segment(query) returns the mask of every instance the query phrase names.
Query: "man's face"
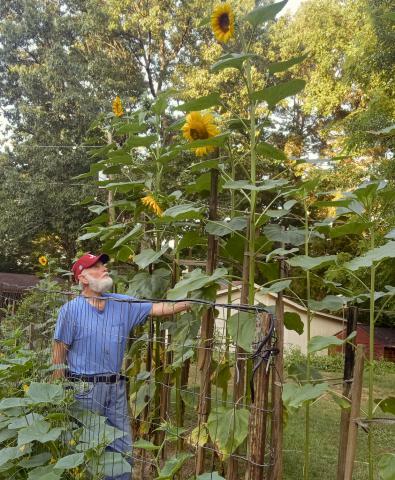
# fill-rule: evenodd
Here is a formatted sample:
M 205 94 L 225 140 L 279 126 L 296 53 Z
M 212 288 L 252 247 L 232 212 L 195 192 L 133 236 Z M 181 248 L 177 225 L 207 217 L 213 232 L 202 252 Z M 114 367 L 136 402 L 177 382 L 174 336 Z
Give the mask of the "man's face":
M 108 270 L 105 264 L 99 261 L 91 267 L 84 269 L 80 276 L 80 281 L 84 286 L 88 286 L 95 292 L 99 293 L 103 293 L 111 288 L 113 284 L 112 280 L 108 273 Z

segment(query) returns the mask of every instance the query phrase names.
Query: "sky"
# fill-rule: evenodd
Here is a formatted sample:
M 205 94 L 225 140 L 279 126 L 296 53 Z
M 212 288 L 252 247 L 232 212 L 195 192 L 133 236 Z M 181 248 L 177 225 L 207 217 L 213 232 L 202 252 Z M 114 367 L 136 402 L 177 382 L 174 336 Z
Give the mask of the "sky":
M 298 8 L 302 2 L 304 0 L 289 0 L 286 6 L 283 10 L 284 13 L 288 13 L 288 12 L 293 14 Z

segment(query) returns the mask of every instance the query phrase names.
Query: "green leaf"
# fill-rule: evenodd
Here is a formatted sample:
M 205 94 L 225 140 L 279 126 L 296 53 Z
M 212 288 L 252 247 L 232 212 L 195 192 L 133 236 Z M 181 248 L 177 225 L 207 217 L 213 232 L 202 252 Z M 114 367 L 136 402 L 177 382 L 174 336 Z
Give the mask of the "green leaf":
M 119 476 L 127 473 L 131 473 L 131 466 L 124 458 L 121 453 L 108 451 L 102 453 L 98 460 L 95 456 L 89 464 L 89 470 L 92 472 L 93 478 L 101 478 L 104 476 L 110 478 L 115 478 Z
M 292 383 L 287 383 L 283 385 L 283 403 L 286 409 L 293 412 L 300 408 L 306 401 L 311 401 L 316 399 L 322 395 L 328 390 L 329 386 L 327 383 L 320 383 L 315 385 L 311 384 L 306 384 L 302 386 Z
M 9 460 L 13 460 L 18 458 L 31 452 L 31 448 L 30 444 L 22 447 L 12 447 L 4 448 L 0 449 L 0 466 L 2 466 L 8 462 Z
M 381 456 L 379 461 L 378 462 L 378 467 L 380 478 L 382 480 L 394 480 L 395 476 L 395 454 L 393 453 L 386 453 Z
M 142 225 L 138 223 L 137 223 L 129 233 L 119 239 L 118 239 L 113 248 L 115 249 L 132 239 L 136 237 L 142 230 Z
M 36 403 L 50 403 L 57 404 L 64 399 L 64 391 L 62 386 L 57 384 L 42 383 L 32 382 L 29 387 L 27 395 L 30 399 Z
M 152 104 L 151 108 L 154 113 L 158 115 L 162 115 L 165 111 L 168 106 L 169 102 L 169 97 L 170 97 L 177 93 L 177 90 L 173 89 L 169 89 L 167 90 L 159 93 L 156 98 L 154 103 Z
M 305 270 L 311 270 L 322 266 L 335 261 L 337 257 L 336 255 L 331 255 L 315 257 L 311 257 L 304 255 L 295 256 L 290 259 L 286 259 L 288 264 L 293 267 L 299 267 Z
M 385 413 L 391 413 L 389 414 L 395 415 L 395 397 L 391 396 L 384 399 L 375 399 L 375 403 L 379 405 L 380 409 Z
M 299 92 L 304 89 L 306 82 L 300 79 L 295 79 L 273 86 L 265 88 L 263 90 L 252 92 L 252 99 L 259 102 L 266 101 L 271 109 L 278 103 L 282 100 L 290 96 L 294 96 Z
M 333 311 L 337 311 L 343 308 L 349 299 L 343 296 L 328 295 L 319 301 L 311 300 L 309 305 L 312 310 L 319 311 L 326 310 Z
M 152 275 L 148 272 L 139 272 L 133 277 L 129 284 L 128 294 L 141 298 L 162 298 L 170 284 L 171 276 L 170 270 L 164 268 L 154 269 Z
M 149 403 L 155 392 L 155 384 L 152 382 L 145 382 L 139 389 L 136 393 L 131 396 L 132 413 L 135 418 L 144 410 L 145 406 Z
M 217 169 L 218 167 L 219 160 L 215 159 L 212 159 L 208 160 L 193 164 L 190 168 L 190 172 L 195 172 L 200 171 L 206 169 L 210 169 L 214 168 Z
M 250 190 L 261 191 L 272 190 L 278 188 L 287 184 L 288 182 L 282 179 L 278 180 L 269 180 L 271 179 L 260 182 L 255 185 L 250 184 L 247 180 L 239 180 L 226 182 L 223 187 L 225 189 L 234 189 L 241 190 L 239 189 Z
M 250 352 L 252 351 L 252 345 L 255 335 L 255 331 L 256 315 L 252 313 L 241 311 L 231 316 L 228 322 L 228 332 L 235 344 L 243 348 L 245 351 Z
M 234 217 L 229 221 L 208 221 L 206 225 L 205 230 L 208 234 L 214 235 L 222 237 L 229 234 L 236 232 L 234 231 L 239 231 L 244 230 L 247 226 L 247 221 L 248 223 L 247 217 Z
M 285 61 L 277 62 L 270 64 L 268 69 L 270 74 L 282 72 L 288 70 L 289 68 L 302 62 L 307 58 L 307 55 L 301 55 L 303 56 L 298 56 L 291 59 Z
M 364 223 L 358 222 L 350 222 L 343 225 L 332 228 L 329 230 L 329 234 L 331 238 L 337 238 L 346 235 L 350 235 L 352 234 L 359 235 L 368 228 L 368 225 Z
M 37 441 L 41 443 L 45 443 L 50 441 L 54 441 L 58 439 L 64 429 L 59 427 L 51 429 L 51 424 L 43 420 L 42 421 L 38 421 L 31 425 L 27 427 L 20 429 L 18 433 L 18 446 L 24 445 L 29 443 L 33 441 Z
M 192 232 L 192 231 L 184 234 L 184 235 L 178 243 L 177 246 L 176 251 L 177 253 L 183 250 L 183 249 L 192 247 L 200 245 L 207 245 L 207 238 L 205 237 L 199 236 L 201 235 L 196 232 Z
M 171 458 L 165 462 L 164 466 L 159 470 L 158 475 L 154 480 L 171 480 L 174 476 L 181 468 L 186 461 L 194 456 L 193 454 L 186 452 L 182 452 Z
M 374 263 L 387 258 L 395 258 L 395 241 L 390 241 L 384 245 L 370 250 L 362 256 L 355 258 L 348 262 L 344 263 L 344 267 L 352 271 L 356 271 L 360 268 L 367 267 L 371 267 Z
M 30 458 L 23 459 L 17 464 L 23 468 L 27 468 L 29 469 L 43 465 L 48 462 L 52 455 L 50 452 L 44 452 L 39 454 L 31 456 Z
M 18 398 L 8 397 L 10 398 L 5 398 L 0 401 L 0 410 L 4 410 L 17 407 L 25 407 L 32 404 L 33 402 L 28 398 Z
M 202 215 L 201 212 L 202 209 L 200 207 L 196 207 L 192 204 L 179 204 L 181 205 L 176 205 L 167 209 L 163 213 L 163 218 L 167 218 L 166 217 L 170 218 L 174 220 L 183 220 L 201 218 Z
M 269 287 L 265 287 L 261 288 L 260 292 L 264 294 L 271 293 L 278 293 L 289 287 L 292 281 L 293 280 L 281 280 L 281 281 L 274 283 L 272 283 Z
M 42 420 L 44 419 L 43 415 L 36 413 L 30 413 L 28 414 L 17 418 L 10 423 L 9 422 L 8 428 L 11 429 L 17 429 L 25 427 L 31 425 L 37 421 Z
M 169 249 L 169 245 L 164 245 L 161 250 L 157 252 L 151 249 L 146 249 L 144 250 L 139 254 L 135 256 L 134 261 L 139 267 L 141 269 L 143 269 L 160 259 L 165 252 Z
M 211 66 L 210 70 L 212 73 L 216 73 L 225 69 L 230 68 L 241 69 L 243 64 L 246 59 L 255 57 L 257 55 L 251 54 L 230 53 L 222 56 Z
M 60 458 L 54 466 L 55 469 L 71 469 L 76 467 L 84 463 L 84 453 L 78 453 L 74 454 L 68 455 L 67 456 Z
M 256 152 L 261 155 L 267 158 L 278 160 L 283 160 L 283 161 L 287 160 L 287 157 L 283 151 L 265 142 L 261 142 L 257 144 L 256 148 Z
M 219 104 L 221 100 L 220 95 L 217 91 L 206 96 L 204 96 L 194 99 L 174 108 L 174 110 L 180 110 L 185 112 L 196 111 L 204 110 Z
M 133 133 L 141 133 L 146 131 L 147 129 L 147 125 L 136 122 L 132 123 L 121 124 L 118 128 L 117 126 L 114 131 L 118 134 Z M 110 152 L 109 157 L 114 156 Z
M 297 252 L 300 250 L 298 248 L 294 248 L 287 250 L 288 249 L 278 248 L 266 255 L 266 261 L 269 262 L 272 257 L 277 256 L 284 256 L 289 255 L 293 253 Z
M 273 20 L 276 16 L 284 7 L 287 3 L 288 0 L 284 0 L 277 3 L 274 3 L 270 5 L 257 7 L 245 16 L 245 20 L 247 21 L 254 27 L 258 26 L 258 25 L 270 20 Z
M 63 470 L 58 470 L 60 469 L 55 470 L 53 465 L 49 465 L 47 466 L 41 466 L 34 469 L 30 471 L 28 476 L 28 480 L 59 480 L 63 474 Z
M 338 346 L 342 345 L 350 340 L 356 336 L 356 332 L 354 330 L 348 337 L 344 339 L 340 339 L 335 336 L 315 336 L 311 338 L 308 344 L 308 352 L 311 353 L 323 350 L 333 345 Z
M 294 312 L 285 312 L 284 315 L 284 325 L 286 329 L 295 331 L 296 332 L 300 335 L 302 335 L 304 331 L 304 326 L 303 322 L 300 317 L 300 315 Z
M 191 292 L 217 283 L 218 280 L 224 278 L 227 274 L 227 270 L 224 268 L 217 268 L 211 276 L 203 273 L 201 269 L 196 269 L 194 270 L 184 278 L 177 283 L 174 288 L 168 291 L 167 298 L 171 300 L 176 300 L 186 298 L 189 293 Z
M 281 226 L 277 224 L 266 225 L 263 229 L 263 231 L 268 240 L 279 242 L 287 244 L 291 244 L 297 246 L 304 244 L 305 238 L 305 231 L 302 229 L 296 229 L 291 227 L 287 230 L 283 230 Z
M 218 407 L 217 409 L 212 411 L 208 417 L 207 426 L 211 439 L 223 455 L 227 456 L 231 454 L 240 446 L 247 436 L 248 430 L 248 425 L 249 411 L 244 408 L 236 408 Z
M 123 148 L 147 147 L 148 147 L 158 139 L 156 135 L 148 135 L 146 136 L 134 136 L 130 137 L 124 145 Z
M 133 448 L 139 448 L 144 449 L 149 451 L 153 451 L 158 450 L 162 447 L 158 445 L 155 445 L 151 442 L 143 439 L 139 439 L 139 440 L 133 442 Z
M 207 139 L 201 140 L 197 140 L 187 143 L 182 144 L 179 148 L 183 150 L 188 150 L 207 146 L 218 147 L 224 144 L 224 143 L 227 139 L 229 137 L 229 133 L 223 133 L 216 136 L 211 137 Z
M 196 476 L 196 480 L 225 480 L 225 478 L 219 475 L 218 472 L 209 472 L 201 474 L 197 478 Z

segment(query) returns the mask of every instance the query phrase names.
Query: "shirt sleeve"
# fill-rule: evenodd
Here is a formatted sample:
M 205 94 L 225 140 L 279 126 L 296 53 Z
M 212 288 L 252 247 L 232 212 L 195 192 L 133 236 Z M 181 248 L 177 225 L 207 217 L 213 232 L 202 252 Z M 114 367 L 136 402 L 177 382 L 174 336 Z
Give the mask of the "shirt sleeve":
M 130 329 L 142 324 L 145 322 L 151 311 L 152 307 L 152 303 L 147 301 L 138 301 L 130 303 L 129 322 Z M 136 298 L 130 297 L 133 300 L 137 300 Z
M 73 335 L 72 322 L 69 315 L 69 310 L 65 304 L 60 310 L 58 316 L 55 328 L 54 336 L 54 340 L 62 342 L 67 345 L 71 345 L 73 340 Z

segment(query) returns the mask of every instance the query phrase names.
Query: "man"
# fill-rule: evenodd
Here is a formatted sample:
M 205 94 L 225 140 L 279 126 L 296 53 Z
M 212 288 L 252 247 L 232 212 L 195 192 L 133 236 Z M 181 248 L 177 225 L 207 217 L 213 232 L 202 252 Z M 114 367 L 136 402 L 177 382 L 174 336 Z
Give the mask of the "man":
M 60 367 L 55 370 L 54 378 L 67 376 L 80 390 L 74 395 L 79 404 L 85 409 L 93 411 L 105 417 L 109 425 L 123 431 L 124 435 L 117 438 L 110 445 L 111 450 L 131 455 L 132 444 L 125 379 L 120 373 L 130 331 L 135 327 L 144 323 L 148 316 L 165 316 L 189 310 L 189 302 L 180 302 L 173 304 L 138 301 L 129 296 L 104 293 L 111 289 L 113 283 L 106 266 L 109 258 L 106 254 L 96 255 L 87 252 L 72 265 L 73 278 L 82 286 L 82 295 L 68 302 L 60 309 L 55 330 L 53 350 L 53 364 Z M 107 476 L 106 479 L 126 480 L 131 478 L 129 473 L 120 475 Z M 63 370 L 66 363 L 67 371 Z

